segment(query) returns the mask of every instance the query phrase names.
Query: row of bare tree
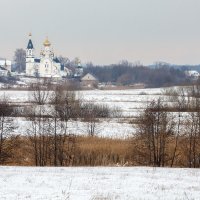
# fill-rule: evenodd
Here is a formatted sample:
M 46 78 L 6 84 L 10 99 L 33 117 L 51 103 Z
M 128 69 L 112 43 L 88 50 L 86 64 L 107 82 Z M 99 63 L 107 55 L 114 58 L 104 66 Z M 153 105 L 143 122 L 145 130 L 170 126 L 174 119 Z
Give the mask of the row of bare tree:
M 120 113 L 115 109 L 111 111 L 106 105 L 95 105 L 92 103 L 86 103 L 77 96 L 74 91 L 65 90 L 67 88 L 60 86 L 54 86 L 47 82 L 40 82 L 31 85 L 29 95 L 29 102 L 25 106 L 17 107 L 10 102 L 9 101 L 8 97 L 4 96 L 0 98 L 0 164 L 5 164 L 10 161 L 15 152 L 13 152 L 17 145 L 25 145 L 19 140 L 22 139 L 21 132 L 18 136 L 14 131 L 17 127 L 15 121 L 16 117 L 25 117 L 29 124 L 27 129 L 27 133 L 23 139 L 28 141 L 30 148 L 28 148 L 36 166 L 66 166 L 73 165 L 74 161 L 74 156 L 76 148 L 76 134 L 69 131 L 69 121 L 72 120 L 74 121 L 78 119 L 83 120 L 87 125 L 87 132 L 89 136 L 95 136 L 98 131 L 98 126 L 99 118 L 111 116 Z
M 103 118 L 116 116 L 120 116 L 120 110 L 116 108 L 112 109 L 105 105 L 96 105 L 92 103 L 85 102 L 72 91 L 66 90 L 66 88 L 60 86 L 52 87 L 49 83 L 43 84 L 38 83 L 32 86 L 31 91 L 31 109 L 29 108 L 26 114 L 31 122 L 30 130 L 28 130 L 29 134 L 34 150 L 35 164 L 40 166 L 49 165 L 60 166 L 73 165 L 74 161 L 76 146 L 76 136 L 70 133 L 68 129 L 68 122 L 71 120 L 82 120 L 86 123 L 87 127 L 86 127 L 88 135 L 93 137 L 98 133 L 99 125 L 99 118 Z
M 200 167 L 200 82 L 199 80 L 191 87 L 177 88 L 166 90 L 164 94 L 166 97 L 162 99 L 160 98 L 151 102 L 137 120 L 137 133 L 133 140 L 135 141 L 134 148 L 134 159 L 137 163 L 141 164 L 157 166 L 173 166 Z
M 30 128 L 28 131 L 29 137 L 32 143 L 35 161 L 35 166 L 44 166 L 48 165 L 59 166 L 66 166 L 73 165 L 76 143 L 76 136 L 68 131 L 68 123 L 71 119 L 75 120 L 80 117 L 84 110 L 82 105 L 83 103 L 80 99 L 76 97 L 74 91 L 69 91 L 62 87 L 56 87 L 52 89 L 52 85 L 49 91 L 49 85 L 48 85 L 38 83 L 33 85 L 31 89 L 32 104 L 31 106 L 32 108 L 28 110 L 28 117 L 31 124 Z M 96 123 L 95 122 L 95 116 L 92 122 Z M 91 134 L 91 131 L 88 132 Z M 88 119 L 88 123 L 90 122 Z

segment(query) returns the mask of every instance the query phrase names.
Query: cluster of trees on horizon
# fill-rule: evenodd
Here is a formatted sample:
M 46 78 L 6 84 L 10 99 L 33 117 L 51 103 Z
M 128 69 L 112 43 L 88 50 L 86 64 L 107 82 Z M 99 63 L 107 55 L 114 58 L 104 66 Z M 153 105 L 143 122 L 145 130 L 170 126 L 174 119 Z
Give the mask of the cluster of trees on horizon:
M 94 65 L 90 62 L 87 63 L 84 68 L 84 74 L 88 73 L 88 72 L 94 75 L 98 78 L 99 82 L 110 83 L 121 85 L 130 85 L 140 83 L 144 84 L 148 87 L 159 87 L 177 85 L 186 84 L 190 83 L 190 79 L 185 75 L 184 71 L 189 70 L 192 66 L 184 66 L 180 67 L 171 65 L 166 63 L 165 64 L 161 63 L 157 63 L 153 66 L 144 66 L 140 63 L 136 64 L 130 63 L 124 60 L 116 64 L 106 65 Z M 18 49 L 15 51 L 14 60 L 15 63 L 12 69 L 18 72 L 25 72 L 26 58 L 26 51 L 22 49 Z M 59 56 L 58 58 L 62 66 L 70 69 L 70 70 L 74 71 L 74 66 L 76 66 L 75 62 L 77 58 L 71 60 L 67 57 Z
M 89 72 L 93 74 L 98 78 L 100 82 L 108 83 L 109 82 L 118 84 L 123 85 L 129 85 L 133 84 L 142 83 L 146 85 L 148 87 L 159 87 L 186 84 L 190 83 L 190 81 L 186 75 L 185 74 L 183 70 L 172 68 L 174 67 L 159 65 L 155 68 L 146 67 L 141 65 L 136 65 L 125 61 L 118 64 L 109 65 L 105 66 L 96 66 L 90 65 L 85 68 L 85 73 Z

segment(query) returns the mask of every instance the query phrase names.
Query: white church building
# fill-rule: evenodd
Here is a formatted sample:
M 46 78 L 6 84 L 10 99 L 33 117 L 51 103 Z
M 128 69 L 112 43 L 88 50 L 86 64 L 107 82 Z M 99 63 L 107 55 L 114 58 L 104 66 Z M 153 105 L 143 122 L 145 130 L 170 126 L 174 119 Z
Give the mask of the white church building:
M 42 49 L 40 54 L 40 58 L 36 58 L 34 52 L 34 48 L 31 37 L 31 34 L 29 34 L 29 39 L 28 44 L 26 50 L 26 74 L 27 76 L 38 77 L 60 78 L 62 75 L 61 68 L 61 64 L 58 59 L 59 58 L 54 57 L 54 53 L 51 48 L 51 44 L 48 39 L 48 38 L 44 41 L 43 45 L 44 45 L 43 49 Z

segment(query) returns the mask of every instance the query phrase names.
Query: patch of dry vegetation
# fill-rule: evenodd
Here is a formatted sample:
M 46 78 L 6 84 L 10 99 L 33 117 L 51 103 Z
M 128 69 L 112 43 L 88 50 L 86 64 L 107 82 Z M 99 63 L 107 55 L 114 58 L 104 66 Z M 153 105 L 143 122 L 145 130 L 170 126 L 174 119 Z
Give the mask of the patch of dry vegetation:
M 85 137 L 81 136 L 77 136 L 75 140 L 75 146 L 73 151 L 66 144 L 64 151 L 71 154 L 68 156 L 64 156 L 63 161 L 63 165 L 58 162 L 58 166 L 115 166 L 120 165 L 122 166 L 131 164 L 131 144 L 130 140 L 115 139 L 94 137 L 86 136 Z M 18 137 L 16 141 L 18 145 L 16 145 L 12 151 L 12 154 L 3 165 L 31 166 L 35 166 L 36 165 L 35 161 L 35 157 L 34 148 L 31 141 L 29 137 L 25 136 L 23 137 Z M 54 166 L 53 160 L 54 156 L 53 153 L 47 158 L 53 161 L 51 162 L 47 162 L 45 166 Z M 54 149 L 51 145 L 49 149 Z M 38 140 L 39 142 L 39 137 Z
M 86 165 L 91 166 L 95 166 L 122 165 L 122 166 L 129 163 L 127 162 L 130 162 L 131 158 L 131 153 L 130 149 L 131 145 L 130 140 L 114 139 L 107 138 L 91 137 L 79 137 L 78 136 L 77 141 L 78 148 L 75 161 L 75 165 L 79 165 L 82 166 Z

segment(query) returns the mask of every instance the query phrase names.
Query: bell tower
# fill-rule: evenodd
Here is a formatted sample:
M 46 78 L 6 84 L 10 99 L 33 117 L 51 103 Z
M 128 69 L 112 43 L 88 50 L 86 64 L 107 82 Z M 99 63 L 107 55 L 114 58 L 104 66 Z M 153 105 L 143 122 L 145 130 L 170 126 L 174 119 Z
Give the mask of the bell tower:
M 28 44 L 26 50 L 26 57 L 32 58 L 33 56 L 34 58 L 34 49 L 33 44 L 31 39 L 32 35 L 33 34 L 29 33 L 29 39 Z
M 29 39 L 28 44 L 26 50 L 26 73 L 28 76 L 32 76 L 34 74 L 32 74 L 34 70 L 33 71 L 34 67 L 34 49 L 33 44 L 31 39 L 32 35 L 33 34 L 29 33 Z

